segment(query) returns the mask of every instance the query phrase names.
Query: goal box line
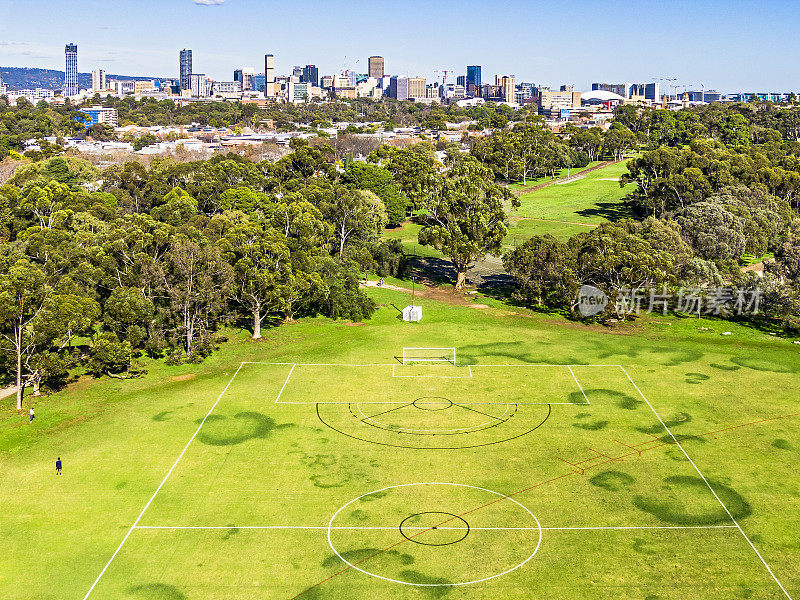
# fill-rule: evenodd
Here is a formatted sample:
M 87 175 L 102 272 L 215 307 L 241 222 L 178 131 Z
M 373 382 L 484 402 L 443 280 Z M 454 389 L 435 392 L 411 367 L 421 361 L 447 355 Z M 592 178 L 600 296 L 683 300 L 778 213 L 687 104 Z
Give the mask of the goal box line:
M 321 404 L 342 405 L 356 404 L 399 405 L 408 404 L 408 402 L 400 401 L 365 400 L 360 402 L 346 401 L 317 401 L 313 400 L 291 401 L 281 401 L 282 396 L 289 383 L 296 368 L 305 366 L 314 367 L 354 367 L 358 368 L 381 367 L 392 367 L 391 378 L 429 379 L 433 378 L 446 379 L 470 379 L 474 378 L 472 369 L 483 367 L 487 369 L 494 368 L 520 367 L 537 368 L 566 368 L 585 401 L 580 403 L 572 402 L 482 402 L 466 401 L 458 403 L 464 405 L 517 405 L 521 406 L 530 405 L 561 405 L 586 406 L 591 404 L 583 388 L 572 369 L 572 365 L 541 364 L 531 365 L 518 365 L 496 364 L 451 366 L 455 369 L 467 369 L 469 375 L 463 376 L 427 375 L 396 375 L 397 363 L 354 364 L 332 363 L 289 363 L 253 362 L 242 362 L 242 364 L 255 364 L 292 366 L 274 402 L 276 404 L 313 405 Z M 600 368 L 622 368 L 621 365 L 573 365 Z
M 402 347 L 402 364 L 405 365 L 409 363 L 426 362 L 444 362 L 456 365 L 456 347 Z

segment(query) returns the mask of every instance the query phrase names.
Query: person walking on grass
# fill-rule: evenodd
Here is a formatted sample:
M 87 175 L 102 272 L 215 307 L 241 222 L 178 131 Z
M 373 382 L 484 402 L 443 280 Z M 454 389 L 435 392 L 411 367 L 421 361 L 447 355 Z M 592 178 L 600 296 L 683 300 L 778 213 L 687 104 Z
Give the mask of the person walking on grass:
M 62 466 L 62 462 L 59 456 L 56 461 L 56 475 L 60 475 L 61 474 Z
M 35 417 L 35 415 L 33 407 L 31 407 L 29 411 L 29 424 L 30 422 L 31 424 Z

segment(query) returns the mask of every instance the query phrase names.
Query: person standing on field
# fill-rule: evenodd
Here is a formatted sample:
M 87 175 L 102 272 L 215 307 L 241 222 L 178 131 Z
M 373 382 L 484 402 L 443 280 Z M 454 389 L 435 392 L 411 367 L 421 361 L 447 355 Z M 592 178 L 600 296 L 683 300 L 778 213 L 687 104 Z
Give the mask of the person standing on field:
M 61 457 L 58 457 L 56 463 L 56 474 L 59 475 L 61 474 L 62 466 L 62 462 L 60 458 Z
M 33 407 L 31 407 L 29 411 L 29 423 L 33 423 L 32 422 L 35 417 L 35 415 Z

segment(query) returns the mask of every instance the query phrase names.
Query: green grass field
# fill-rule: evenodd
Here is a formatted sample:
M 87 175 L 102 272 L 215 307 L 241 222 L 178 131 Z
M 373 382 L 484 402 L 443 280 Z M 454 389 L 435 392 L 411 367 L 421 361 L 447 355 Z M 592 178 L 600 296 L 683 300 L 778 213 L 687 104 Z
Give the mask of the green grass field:
M 612 331 L 569 323 L 556 317 L 518 313 L 500 305 L 481 310 L 423 300 L 424 321 L 408 325 L 396 317 L 409 296 L 389 289 L 370 289 L 380 310 L 362 326 L 307 318 L 272 330 L 258 343 L 248 341 L 246 332 L 232 331 L 230 341 L 203 364 L 172 367 L 153 361 L 139 380 L 79 380 L 63 392 L 34 400 L 38 418 L 31 426 L 11 409 L 8 397 L 0 414 L 0 595 L 7 600 L 49 599 L 180 600 L 209 599 L 529 599 L 639 599 L 800 598 L 800 480 L 794 475 L 800 454 L 800 347 L 752 329 L 709 319 L 649 319 Z M 403 346 L 455 347 L 457 364 L 401 364 Z M 64 475 L 55 477 L 53 463 L 58 455 L 64 460 Z
M 521 207 L 510 212 L 510 228 L 503 245 L 506 250 L 521 244 L 534 235 L 550 234 L 559 239 L 565 240 L 579 233 L 584 232 L 607 220 L 617 220 L 631 215 L 622 200 L 632 187 L 620 188 L 617 179 L 628 170 L 623 162 L 587 173 L 583 178 L 568 183 L 558 184 L 520 196 Z M 442 254 L 433 248 L 420 245 L 417 240 L 421 224 L 407 223 L 401 227 L 385 230 L 384 237 L 388 239 L 398 239 L 403 243 L 404 251 L 412 256 L 442 258 Z M 516 190 L 547 181 L 553 178 L 545 178 L 525 184 L 513 184 L 508 188 Z M 568 175 L 565 169 L 558 177 Z M 572 175 L 577 174 L 581 170 L 572 170 Z M 599 163 L 591 163 L 590 167 Z
M 626 163 L 622 162 L 586 174 L 583 178 L 567 183 L 553 185 L 543 189 L 525 194 L 520 197 L 521 207 L 511 213 L 512 226 L 506 239 L 506 245 L 516 245 L 533 236 L 548 233 L 563 240 L 608 220 L 615 220 L 629 216 L 628 208 L 622 203 L 622 199 L 631 189 L 619 187 L 618 178 L 627 171 Z

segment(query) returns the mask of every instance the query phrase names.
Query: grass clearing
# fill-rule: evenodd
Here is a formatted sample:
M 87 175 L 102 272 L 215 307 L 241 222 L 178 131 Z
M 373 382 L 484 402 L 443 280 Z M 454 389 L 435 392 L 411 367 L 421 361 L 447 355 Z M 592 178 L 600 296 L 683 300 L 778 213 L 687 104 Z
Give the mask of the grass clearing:
M 4 518 L 0 524 L 0 590 L 9 600 L 83 598 L 128 533 L 128 537 L 90 594 L 90 599 L 297 598 L 344 600 L 368 597 L 470 599 L 495 598 L 783 598 L 800 596 L 797 539 L 800 488 L 792 474 L 800 453 L 799 367 L 797 347 L 751 329 L 725 323 L 728 338 L 698 328 L 721 325 L 706 319 L 641 320 L 630 335 L 566 323 L 554 317 L 498 314 L 424 300 L 425 320 L 411 325 L 398 320 L 396 308 L 408 300 L 402 291 L 370 289 L 380 307 L 374 319 L 357 329 L 323 319 L 304 319 L 266 332 L 263 342 L 252 343 L 240 332 L 205 364 L 172 367 L 150 362 L 148 376 L 135 381 L 98 380 L 38 401 L 36 425 L 17 425 L 24 417 L 5 409 L 2 416 L 0 471 Z M 458 365 L 401 365 L 395 358 L 404 346 L 457 347 Z M 740 525 L 786 590 L 785 595 L 736 526 Z M 690 456 L 737 522 L 731 519 L 681 449 Z M 55 456 L 64 459 L 64 476 L 53 476 Z M 658 416 L 682 444 L 673 443 Z
M 608 220 L 615 220 L 629 216 L 629 211 L 621 199 L 630 191 L 630 187 L 620 188 L 618 180 L 621 175 L 627 172 L 626 162 L 622 162 L 588 173 L 580 179 L 566 183 L 553 185 L 546 188 L 525 194 L 520 197 L 521 207 L 511 212 L 512 225 L 506 242 L 512 241 L 513 245 L 534 235 L 549 233 L 560 239 L 566 239 L 572 235 Z

